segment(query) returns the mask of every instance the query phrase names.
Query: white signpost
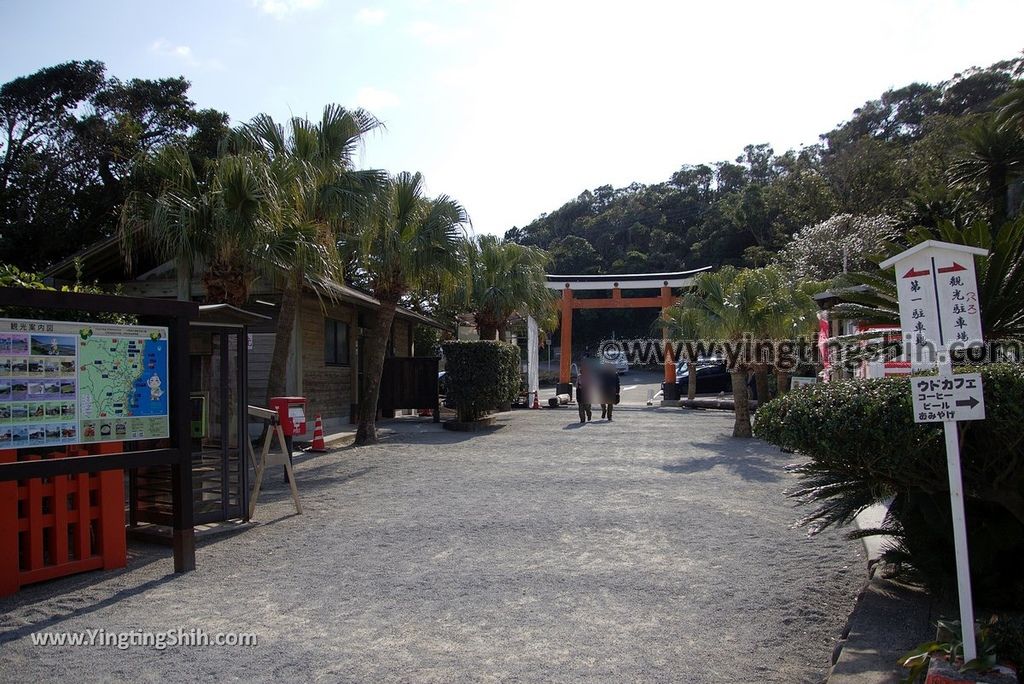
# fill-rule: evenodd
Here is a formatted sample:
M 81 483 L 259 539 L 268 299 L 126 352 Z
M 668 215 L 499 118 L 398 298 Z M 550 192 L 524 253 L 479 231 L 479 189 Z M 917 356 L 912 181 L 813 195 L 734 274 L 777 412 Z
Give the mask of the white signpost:
M 944 429 L 957 570 L 959 603 L 965 662 L 977 657 L 975 638 L 957 421 L 985 419 L 982 381 L 979 374 L 953 374 L 949 351 L 983 344 L 974 255 L 987 255 L 987 250 L 936 241 L 925 241 L 881 263 L 882 268 L 895 267 L 902 330 L 914 368 L 938 366 L 939 376 L 911 377 L 915 422 L 942 422 Z

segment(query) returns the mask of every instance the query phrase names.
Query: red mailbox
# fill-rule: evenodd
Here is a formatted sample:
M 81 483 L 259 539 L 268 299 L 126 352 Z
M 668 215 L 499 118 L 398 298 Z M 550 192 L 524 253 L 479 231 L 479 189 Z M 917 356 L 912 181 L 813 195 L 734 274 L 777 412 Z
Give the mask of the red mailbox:
M 306 430 L 306 405 L 307 401 L 305 397 L 272 397 L 270 401 L 270 407 L 277 412 L 280 424 L 286 437 L 305 434 Z

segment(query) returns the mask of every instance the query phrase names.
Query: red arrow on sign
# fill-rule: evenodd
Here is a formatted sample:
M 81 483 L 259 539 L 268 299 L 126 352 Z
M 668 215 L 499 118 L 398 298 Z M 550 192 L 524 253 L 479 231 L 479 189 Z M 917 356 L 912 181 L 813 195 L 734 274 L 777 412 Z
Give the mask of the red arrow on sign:
M 943 273 L 963 271 L 968 270 L 964 267 L 956 262 L 953 262 L 953 265 L 948 267 L 942 267 L 937 269 L 938 273 Z
M 925 269 L 923 270 L 916 270 L 912 267 L 902 278 L 912 278 L 924 276 L 930 274 L 930 270 Z

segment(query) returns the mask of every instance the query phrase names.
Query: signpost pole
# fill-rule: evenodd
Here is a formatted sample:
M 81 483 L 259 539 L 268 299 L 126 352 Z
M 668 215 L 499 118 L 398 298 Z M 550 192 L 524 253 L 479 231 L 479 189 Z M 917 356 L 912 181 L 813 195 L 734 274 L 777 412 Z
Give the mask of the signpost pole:
M 966 523 L 963 490 L 958 426 L 956 421 L 943 421 L 947 462 L 956 564 L 960 619 L 965 663 L 977 658 L 972 595 L 968 554 Z M 953 375 L 951 364 L 948 354 L 943 354 L 939 364 L 940 376 L 949 377 Z
M 957 424 L 948 420 L 944 425 L 953 527 L 957 574 L 959 604 L 965 663 L 977 657 L 975 639 L 974 618 L 968 557 L 967 537 L 964 506 Z

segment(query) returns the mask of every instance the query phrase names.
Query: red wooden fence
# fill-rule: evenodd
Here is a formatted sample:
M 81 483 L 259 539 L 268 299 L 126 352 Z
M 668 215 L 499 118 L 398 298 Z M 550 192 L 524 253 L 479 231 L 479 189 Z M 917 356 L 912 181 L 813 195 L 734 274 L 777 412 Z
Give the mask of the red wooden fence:
M 23 585 L 90 570 L 119 568 L 126 566 L 126 547 L 123 470 L 97 472 L 0 482 L 0 596 L 14 593 Z M 109 442 L 47 453 L 48 458 L 94 454 L 120 453 L 123 449 L 120 442 Z M 17 451 L 0 449 L 0 463 L 17 461 Z M 27 459 L 38 460 L 41 455 L 30 455 Z

